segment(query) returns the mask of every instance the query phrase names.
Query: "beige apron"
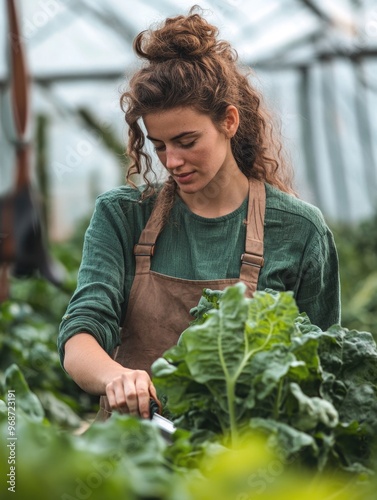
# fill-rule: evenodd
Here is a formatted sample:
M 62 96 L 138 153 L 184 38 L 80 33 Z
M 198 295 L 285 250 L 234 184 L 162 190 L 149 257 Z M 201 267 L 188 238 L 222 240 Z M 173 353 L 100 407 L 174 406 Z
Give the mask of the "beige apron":
M 153 211 L 134 249 L 136 264 L 135 277 L 131 289 L 127 311 L 121 333 L 121 344 L 115 350 L 114 359 L 127 368 L 146 370 L 151 376 L 151 364 L 169 348 L 176 344 L 180 335 L 193 319 L 189 311 L 198 304 L 204 288 L 221 290 L 240 281 L 247 285 L 247 294 L 250 298 L 256 292 L 260 268 L 263 266 L 263 247 L 265 204 L 265 184 L 251 178 L 249 185 L 248 213 L 246 223 L 246 231 L 245 252 L 240 256 L 241 262 L 240 278 L 213 280 L 188 280 L 168 276 L 151 271 L 151 262 L 157 238 L 161 230 Z M 101 395 L 100 402 L 100 409 L 96 420 L 106 419 L 111 413 L 107 398 Z

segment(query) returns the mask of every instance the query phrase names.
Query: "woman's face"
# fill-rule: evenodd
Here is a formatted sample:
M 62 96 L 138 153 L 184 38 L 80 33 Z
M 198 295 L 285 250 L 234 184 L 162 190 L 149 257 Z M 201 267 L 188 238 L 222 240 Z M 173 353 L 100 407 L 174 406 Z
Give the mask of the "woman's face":
M 159 112 L 155 112 L 148 114 L 143 117 L 148 139 L 153 143 L 156 152 L 160 161 L 177 183 L 180 191 L 187 194 L 193 194 L 204 189 L 217 180 L 223 179 L 226 174 L 231 174 L 233 170 L 238 168 L 231 150 L 230 139 L 236 132 L 238 125 L 238 112 L 234 106 L 228 106 L 227 114 L 223 124 L 223 129 L 221 133 L 208 115 L 200 113 L 191 107 L 181 107 Z

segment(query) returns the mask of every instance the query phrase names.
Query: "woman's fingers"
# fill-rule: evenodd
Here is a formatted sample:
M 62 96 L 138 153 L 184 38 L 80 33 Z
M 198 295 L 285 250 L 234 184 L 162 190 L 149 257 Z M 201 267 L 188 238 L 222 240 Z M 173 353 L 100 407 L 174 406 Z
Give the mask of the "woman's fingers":
M 162 413 L 162 407 L 161 403 L 158 398 L 156 390 L 152 382 L 151 381 L 149 388 L 150 397 L 154 400 L 155 400 L 158 405 L 159 409 L 159 413 Z
M 109 404 L 111 408 L 120 412 L 128 413 L 128 408 L 126 402 L 124 391 L 123 392 L 121 383 L 120 388 L 117 380 L 110 382 L 106 387 L 106 394 Z
M 149 408 L 150 404 L 150 397 L 149 390 L 150 380 L 146 384 L 144 380 L 138 379 L 136 381 L 136 388 L 138 400 L 138 410 L 140 415 L 144 418 L 149 418 L 149 414 L 150 412 Z
M 147 389 L 149 382 L 149 376 L 145 377 L 146 374 L 140 373 L 136 369 L 131 375 L 127 374 L 127 376 L 123 377 L 123 392 L 128 410 L 131 415 L 139 415 L 139 407 L 140 403 L 139 399 L 143 397 L 143 395 Z
M 147 372 L 142 370 L 126 370 L 107 384 L 106 389 L 106 394 L 111 408 L 119 411 L 122 413 L 128 413 L 132 415 L 139 415 L 144 418 L 148 418 L 150 413 L 149 406 L 151 396 L 159 404 L 155 389 Z

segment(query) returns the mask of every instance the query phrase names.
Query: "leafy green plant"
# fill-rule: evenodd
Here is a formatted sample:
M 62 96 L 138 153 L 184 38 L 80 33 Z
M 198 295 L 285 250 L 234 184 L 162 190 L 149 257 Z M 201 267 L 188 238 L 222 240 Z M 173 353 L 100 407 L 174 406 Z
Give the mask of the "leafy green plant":
M 8 369 L 14 364 L 22 368 L 23 376 L 29 385 L 39 398 L 50 419 L 63 425 L 72 426 L 80 425 L 80 415 L 91 412 L 96 400 L 82 391 L 64 371 L 60 364 L 56 346 L 57 325 L 52 322 L 46 322 L 42 314 L 34 311 L 28 304 L 8 301 L 0 304 L 0 381 L 5 377 Z
M 63 426 L 78 426 L 81 417 L 96 410 L 99 398 L 90 396 L 80 389 L 64 371 L 60 364 L 56 345 L 59 324 L 76 285 L 76 278 L 81 256 L 81 246 L 87 221 L 83 221 L 71 241 L 53 247 L 54 257 L 61 263 L 65 270 L 65 279 L 62 287 L 57 287 L 37 276 L 21 279 L 12 278 L 10 299 L 0 304 L 0 380 L 4 379 L 4 374 L 13 363 L 20 367 L 27 383 L 38 396 L 49 418 Z
M 306 464 L 323 471 L 328 467 L 339 467 L 352 472 L 368 471 L 377 427 L 377 348 L 371 333 L 352 331 L 335 325 L 326 332 L 311 324 L 307 316 L 299 313 L 291 292 L 257 292 L 252 300 L 245 297 L 245 285 L 240 283 L 220 293 L 205 291 L 197 309 L 192 311 L 197 316 L 195 321 L 183 332 L 177 345 L 168 350 L 152 367 L 154 384 L 167 398 L 167 404 L 178 427 L 191 430 L 195 440 L 211 439 L 220 434 L 227 436 L 229 442 L 235 444 L 243 434 L 250 430 L 263 431 L 290 457 L 298 453 Z

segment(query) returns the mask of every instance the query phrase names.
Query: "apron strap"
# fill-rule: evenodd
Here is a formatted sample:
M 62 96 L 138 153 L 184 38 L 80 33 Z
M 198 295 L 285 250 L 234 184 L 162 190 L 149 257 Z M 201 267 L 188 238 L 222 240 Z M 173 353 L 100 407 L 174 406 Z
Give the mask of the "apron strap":
M 264 222 L 266 202 L 265 186 L 263 182 L 255 179 L 250 179 L 249 186 L 249 198 L 246 232 L 245 251 L 241 257 L 241 261 L 240 280 L 246 284 L 252 295 L 256 291 L 261 267 L 263 267 L 264 261 L 263 255 L 264 253 Z
M 249 179 L 249 197 L 246 232 L 245 251 L 241 257 L 241 261 L 240 280 L 245 282 L 253 295 L 257 287 L 260 269 L 263 265 L 263 258 L 264 220 L 266 200 L 265 189 L 264 183 L 255 179 Z M 136 261 L 136 275 L 150 273 L 151 257 L 153 256 L 156 242 L 161 229 L 161 224 L 156 219 L 156 213 L 153 209 L 151 215 L 146 225 L 140 236 L 138 243 L 134 247 L 134 253 Z
M 155 245 L 163 224 L 156 219 L 156 211 L 153 209 L 145 227 L 142 231 L 138 243 L 134 247 L 134 252 L 136 263 L 135 275 L 146 274 L 150 273 L 151 257 L 154 255 Z

